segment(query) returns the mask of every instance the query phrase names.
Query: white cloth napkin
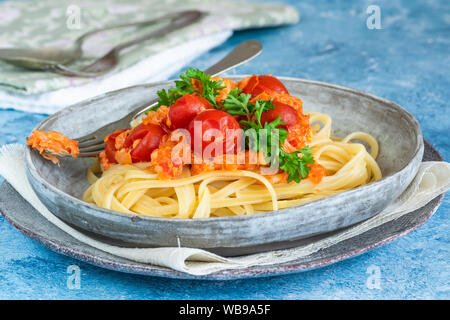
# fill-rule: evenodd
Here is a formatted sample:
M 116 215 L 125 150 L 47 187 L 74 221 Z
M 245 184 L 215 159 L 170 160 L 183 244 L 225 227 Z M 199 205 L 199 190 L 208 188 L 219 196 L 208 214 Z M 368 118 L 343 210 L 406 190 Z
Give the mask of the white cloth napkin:
M 0 147 L 0 174 L 39 212 L 52 223 L 76 239 L 86 244 L 108 253 L 134 261 L 167 267 L 194 275 L 206 275 L 223 270 L 245 268 L 252 266 L 270 265 L 288 262 L 301 258 L 355 236 L 382 224 L 398 218 L 423 206 L 437 196 L 447 191 L 450 187 L 450 163 L 444 162 L 423 162 L 414 180 L 403 194 L 395 201 L 379 214 L 372 218 L 356 225 L 351 228 L 326 238 L 296 248 L 249 255 L 233 258 L 224 258 L 201 249 L 179 247 L 145 248 L 126 248 L 109 245 L 93 239 L 67 225 L 48 210 L 38 198 L 27 180 L 24 157 L 25 150 L 23 145 L 11 144 Z
M 64 107 L 101 94 L 105 92 L 112 91 L 125 87 L 134 85 L 160 81 L 168 79 L 173 74 L 191 61 L 226 41 L 232 35 L 232 31 L 228 30 L 199 38 L 168 49 L 146 58 L 140 62 L 120 72 L 113 73 L 106 77 L 102 77 L 96 80 L 83 85 L 75 86 L 42 93 L 25 95 L 9 91 L 0 90 L 0 108 L 10 108 L 24 111 L 51 114 L 59 110 Z
M 119 0 L 38 0 L 31 5 L 26 1 L 0 1 L 0 48 L 33 48 L 50 47 L 65 48 L 70 47 L 77 38 L 89 31 L 112 25 L 149 20 L 179 11 L 196 9 L 209 14 L 193 24 L 159 37 L 144 41 L 120 52 L 120 58 L 116 67 L 105 75 L 93 78 L 73 77 L 65 77 L 52 72 L 32 71 L 10 65 L 0 60 L 0 108 L 12 108 L 26 111 L 50 114 L 64 107 L 109 91 L 138 84 L 165 80 L 207 51 L 223 43 L 236 30 L 278 26 L 297 23 L 300 17 L 299 12 L 293 7 L 285 4 L 242 0 L 219 1 L 215 0 Z M 69 67 L 76 69 L 92 62 L 120 43 L 135 39 L 161 27 L 164 23 L 158 25 L 132 28 L 124 28 L 98 33 L 87 38 L 83 43 L 83 53 L 82 58 Z

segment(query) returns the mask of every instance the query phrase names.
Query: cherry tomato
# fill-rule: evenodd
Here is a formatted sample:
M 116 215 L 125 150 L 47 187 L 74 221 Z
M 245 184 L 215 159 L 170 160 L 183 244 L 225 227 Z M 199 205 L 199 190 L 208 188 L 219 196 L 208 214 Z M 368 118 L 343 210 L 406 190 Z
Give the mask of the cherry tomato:
M 267 92 L 268 94 L 275 93 L 288 93 L 286 88 L 279 79 L 273 76 L 269 75 L 258 75 L 260 76 L 253 75 L 249 80 L 246 85 L 243 89 L 243 93 L 250 94 L 254 97 L 258 95 L 263 92 Z
M 269 123 L 277 119 L 281 114 L 281 121 L 286 124 L 277 127 L 287 129 L 295 125 L 299 122 L 299 117 L 297 112 L 295 109 L 288 105 L 277 101 L 273 101 L 275 108 L 262 113 L 261 116 L 261 124 Z
M 105 154 L 107 158 L 110 163 L 117 163 L 116 159 L 115 161 L 115 157 L 116 149 L 115 151 L 114 141 L 110 140 L 106 142 L 105 149 Z
M 146 161 L 150 161 L 152 151 L 159 147 L 162 138 L 166 133 L 160 126 L 152 124 L 140 124 L 134 128 L 128 135 L 124 143 L 124 147 L 129 148 L 133 146 L 134 142 L 139 139 L 142 139 L 137 145 L 131 152 L 131 155 L 133 162 Z
M 114 132 L 107 137 L 105 148 L 105 154 L 107 158 L 110 163 L 117 163 L 115 156 L 116 151 L 115 144 L 116 137 L 125 130 L 118 130 Z
M 191 136 L 191 150 L 197 151 L 195 148 L 195 133 L 200 134 L 200 132 L 195 132 L 195 124 L 200 123 L 202 139 L 202 154 L 206 148 L 217 139 L 223 140 L 222 153 L 219 148 L 217 155 L 215 149 L 213 149 L 210 155 L 213 156 L 217 156 L 224 153 L 229 154 L 236 153 L 236 151 L 241 142 L 242 137 L 239 123 L 232 116 L 225 112 L 216 109 L 212 110 L 206 110 L 199 114 L 193 119 L 192 119 L 187 128 Z M 208 134 L 208 129 L 216 129 L 221 136 L 214 136 L 210 130 L 211 140 L 205 139 L 205 133 Z M 235 141 L 230 141 L 227 146 L 227 133 L 228 137 Z M 226 132 L 229 130 L 236 130 L 232 136 L 230 132 Z M 198 127 L 197 131 L 199 131 Z
M 139 162 L 141 161 L 148 162 L 151 160 L 151 155 L 152 151 L 159 147 L 160 142 L 162 137 L 166 132 L 162 131 L 162 136 L 149 131 L 146 135 L 139 143 L 131 152 L 132 162 Z
M 124 142 L 124 147 L 127 148 L 132 147 L 135 140 L 144 138 L 148 132 L 154 130 L 155 132 L 159 132 L 159 129 L 163 130 L 158 126 L 153 124 L 144 124 L 142 123 L 132 129 L 128 134 Z
M 171 129 L 185 128 L 196 115 L 203 111 L 212 107 L 208 100 L 202 97 L 187 94 L 178 99 L 169 109 L 169 118 L 171 122 Z

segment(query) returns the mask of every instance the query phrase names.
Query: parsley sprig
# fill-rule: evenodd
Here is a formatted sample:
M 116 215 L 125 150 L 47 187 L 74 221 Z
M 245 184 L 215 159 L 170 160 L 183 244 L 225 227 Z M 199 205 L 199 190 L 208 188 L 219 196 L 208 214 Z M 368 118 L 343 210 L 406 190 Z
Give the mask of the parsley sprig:
M 246 116 L 248 121 L 241 121 L 241 123 L 249 127 L 251 126 L 251 119 L 254 118 L 257 120 L 259 125 L 261 125 L 260 120 L 262 113 L 274 108 L 274 106 L 271 101 L 259 100 L 254 104 L 249 102 L 251 95 L 242 93 L 242 90 L 236 87 L 230 92 L 222 105 L 218 108 L 223 110 L 231 115 L 235 116 L 237 115 Z
M 219 93 L 218 91 L 224 88 L 222 81 L 218 81 L 210 80 L 211 76 L 198 69 L 188 68 L 185 73 L 179 76 L 180 80 L 175 80 L 176 88 L 158 90 L 157 94 L 159 98 L 158 104 L 149 110 L 156 111 L 161 105 L 169 106 L 173 105 L 179 98 L 187 94 L 191 94 L 197 91 L 193 86 L 191 79 L 199 80 L 202 88 L 201 96 L 209 101 L 213 107 L 218 107 L 215 98 Z
M 286 153 L 284 150 L 280 149 L 280 156 L 281 162 L 280 169 L 288 173 L 288 182 L 291 182 L 293 180 L 298 183 L 308 175 L 311 169 L 311 165 L 315 162 L 311 152 L 311 147 L 307 146 L 291 153 Z
M 229 114 L 234 116 L 238 115 L 245 116 L 249 117 L 250 113 L 249 106 L 249 101 L 252 95 L 241 93 L 243 91 L 236 86 L 228 95 L 221 106 L 218 108 L 222 109 Z
M 187 94 L 191 94 L 196 92 L 196 88 L 193 87 L 191 79 L 195 79 L 200 82 L 202 89 L 201 96 L 206 99 L 216 108 L 224 111 L 233 116 L 243 116 L 247 119 L 240 122 L 247 134 L 252 128 L 255 135 L 252 144 L 246 147 L 257 152 L 262 151 L 268 163 L 279 165 L 280 169 L 288 173 L 288 182 L 294 181 L 298 183 L 308 175 L 314 162 L 310 147 L 308 146 L 290 153 L 285 152 L 281 147 L 288 136 L 288 130 L 279 127 L 285 124 L 281 120 L 281 116 L 269 123 L 261 123 L 261 117 L 262 113 L 274 108 L 272 101 L 259 100 L 254 103 L 250 103 L 251 95 L 242 93 L 242 90 L 236 87 L 228 95 L 221 106 L 217 105 L 215 98 L 224 87 L 222 81 L 215 81 L 210 79 L 211 77 L 198 69 L 188 68 L 185 73 L 180 75 L 180 80 L 175 81 L 175 88 L 171 88 L 167 90 L 163 89 L 157 92 L 159 100 L 157 105 L 150 110 L 157 110 L 161 105 L 171 106 L 181 97 Z M 263 137 L 259 134 L 261 130 L 265 130 L 266 135 Z
M 274 106 L 271 101 L 257 100 L 254 105 L 249 102 L 251 95 L 242 93 L 242 90 L 236 88 L 231 91 L 221 107 L 225 111 L 231 115 L 246 116 L 247 120 L 240 121 L 247 133 L 249 129 L 254 129 L 257 134 L 261 129 L 265 130 L 266 134 L 264 138 L 265 141 L 261 141 L 261 135 L 256 134 L 253 138 L 254 142 L 247 147 L 256 152 L 262 150 L 267 162 L 271 162 L 273 166 L 279 164 L 279 168 L 288 173 L 288 182 L 294 181 L 298 183 L 307 176 L 314 161 L 309 145 L 294 152 L 288 153 L 281 148 L 288 135 L 288 130 L 279 127 L 285 124 L 281 120 L 281 116 L 269 123 L 261 124 L 261 117 L 262 113 L 274 108 Z

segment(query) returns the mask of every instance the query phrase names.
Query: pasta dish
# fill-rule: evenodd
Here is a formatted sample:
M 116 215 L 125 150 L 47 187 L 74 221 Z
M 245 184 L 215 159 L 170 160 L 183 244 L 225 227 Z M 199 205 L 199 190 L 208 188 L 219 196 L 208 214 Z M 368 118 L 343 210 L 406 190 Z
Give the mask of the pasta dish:
M 88 170 L 87 177 L 91 185 L 84 193 L 83 200 L 103 208 L 131 214 L 165 218 L 204 218 L 253 214 L 277 210 L 307 203 L 376 181 L 381 178 L 381 171 L 375 160 L 378 153 L 378 143 L 370 134 L 363 132 L 354 132 L 344 137 L 333 137 L 331 116 L 323 113 L 303 111 L 303 100 L 290 94 L 281 81 L 272 75 L 253 75 L 236 82 L 226 78 L 212 77 L 199 70 L 190 68 L 175 83 L 175 88 L 158 91 L 159 101 L 143 118 L 130 124 L 130 128 L 113 132 L 105 138 L 105 148 L 98 157 L 98 162 Z M 37 148 L 46 137 L 36 138 L 35 132 L 27 142 Z M 72 144 L 66 153 L 76 157 Z

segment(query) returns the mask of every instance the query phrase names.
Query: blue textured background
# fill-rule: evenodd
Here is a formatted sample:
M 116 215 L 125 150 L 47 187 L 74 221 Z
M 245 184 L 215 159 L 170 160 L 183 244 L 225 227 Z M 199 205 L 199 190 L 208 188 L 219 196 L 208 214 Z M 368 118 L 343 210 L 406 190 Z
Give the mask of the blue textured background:
M 293 26 L 238 32 L 223 45 L 193 62 L 192 66 L 203 68 L 217 60 L 242 40 L 253 38 L 263 42 L 264 52 L 253 61 L 236 69 L 237 73 L 269 73 L 324 81 L 360 89 L 397 102 L 413 114 L 420 122 L 424 135 L 441 153 L 446 160 L 450 160 L 449 132 L 450 70 L 450 2 L 446 0 L 425 1 L 392 0 L 388 1 L 283 1 L 298 8 L 302 17 L 300 23 Z M 373 299 L 450 299 L 449 236 L 449 221 L 450 203 L 447 196 L 433 217 L 419 229 L 390 244 L 363 255 L 314 271 L 293 275 L 224 282 L 173 280 L 131 275 L 101 269 L 55 253 L 24 236 L 0 217 L 0 298 L 7 299 Z M 10 110 L 0 110 L 0 144 L 23 142 L 32 128 L 48 115 L 31 114 Z M 371 3 L 380 6 L 382 30 L 369 30 L 366 26 L 366 9 Z M 81 268 L 81 290 L 67 289 L 67 267 L 74 264 Z M 381 289 L 369 289 L 366 284 L 369 274 L 365 272 L 370 265 L 379 266 L 381 273 Z

